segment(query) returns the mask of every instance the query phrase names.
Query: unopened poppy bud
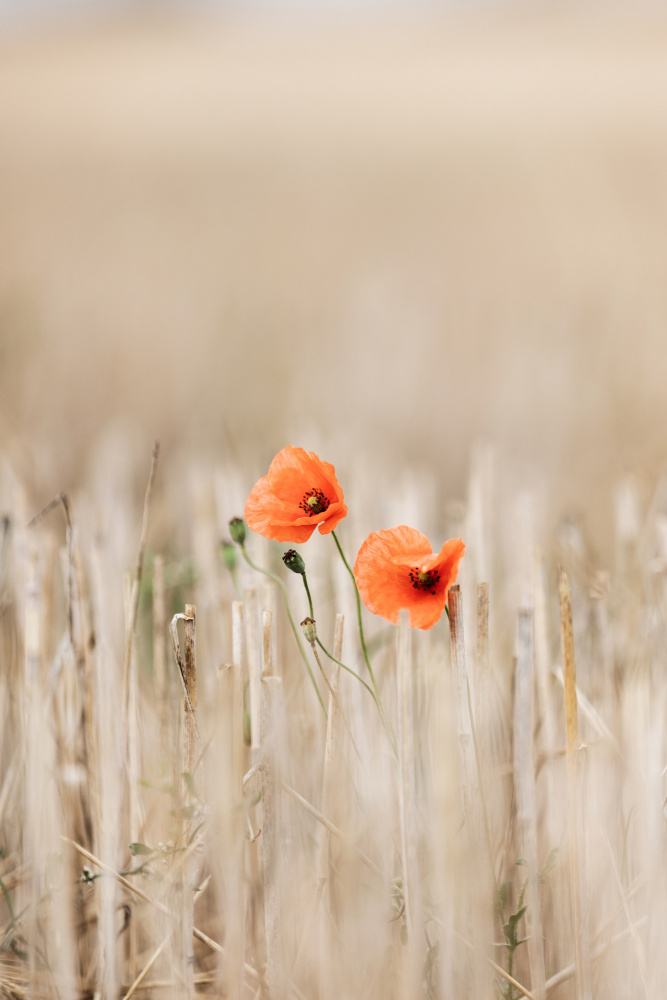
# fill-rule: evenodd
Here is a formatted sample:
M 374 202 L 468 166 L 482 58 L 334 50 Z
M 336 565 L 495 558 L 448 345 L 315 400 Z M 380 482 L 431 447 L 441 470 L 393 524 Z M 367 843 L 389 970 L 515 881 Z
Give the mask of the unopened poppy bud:
M 232 543 L 226 540 L 222 540 L 220 543 L 220 554 L 225 565 L 230 572 L 234 571 L 236 567 L 237 561 L 236 549 Z
M 309 617 L 306 617 L 301 623 L 302 630 L 307 641 L 310 645 L 314 645 L 317 639 L 316 621 Z
M 306 570 L 304 561 L 298 552 L 293 549 L 289 549 L 283 554 L 282 558 L 284 563 L 288 569 L 297 574 L 304 575 Z
M 243 546 L 245 542 L 247 533 L 246 525 L 243 519 L 239 517 L 234 517 L 229 522 L 229 528 L 232 541 L 239 545 Z

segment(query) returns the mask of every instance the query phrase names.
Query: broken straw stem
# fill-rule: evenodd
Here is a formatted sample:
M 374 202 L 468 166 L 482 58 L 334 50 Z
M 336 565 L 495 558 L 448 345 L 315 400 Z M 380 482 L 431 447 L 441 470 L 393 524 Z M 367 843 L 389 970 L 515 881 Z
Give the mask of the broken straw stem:
M 585 878 L 582 870 L 583 836 L 579 798 L 581 777 L 577 757 L 579 745 L 575 658 L 571 593 L 569 578 L 562 566 L 559 570 L 559 597 L 561 612 L 561 628 L 566 719 L 567 749 L 568 806 L 570 835 L 570 865 L 571 903 L 573 911 L 575 958 L 575 983 L 577 1000 L 589 1000 L 592 996 L 589 937 L 586 909 L 584 905 Z
M 262 820 L 265 930 L 266 964 L 266 975 L 269 996 L 274 1000 L 282 1000 L 285 996 L 285 979 L 281 897 L 282 869 L 281 862 L 282 848 L 281 767 L 279 739 L 282 688 L 282 679 L 274 676 L 262 680 L 262 704 L 261 737 L 262 760 L 260 766 L 263 819 Z
M 271 571 L 258 566 L 250 557 L 247 552 L 244 544 L 239 544 L 243 556 L 245 560 L 252 569 L 265 575 L 274 581 L 279 587 L 283 596 L 285 606 L 289 621 L 302 658 L 316 692 L 318 700 L 326 717 L 326 708 L 320 691 L 311 668 L 290 609 L 288 596 L 284 582 L 275 574 Z
M 330 815 L 335 779 L 335 759 L 336 741 L 335 737 L 336 705 L 334 698 L 330 695 L 329 715 L 327 727 L 321 797 L 322 811 L 325 816 Z M 329 844 L 330 838 L 329 831 L 324 827 L 320 841 L 318 861 L 318 878 L 322 888 L 328 878 L 329 868 Z M 336 618 L 334 638 L 334 650 L 340 656 L 342 652 L 344 617 L 341 613 Z M 331 686 L 332 690 L 337 693 L 339 676 L 338 669 L 332 667 Z
M 317 880 L 308 915 L 296 953 L 292 968 L 292 980 L 296 979 L 303 958 L 317 924 L 320 902 L 329 878 L 329 864 L 330 832 L 327 827 L 323 826 L 320 837 L 317 865 Z M 330 693 L 329 699 L 321 798 L 321 811 L 324 816 L 330 816 L 335 785 L 336 741 L 335 735 L 336 719 L 336 703 Z M 336 618 L 334 641 L 334 650 L 338 655 L 342 655 L 342 642 L 344 617 L 341 613 Z M 338 666 L 335 662 L 331 674 L 331 688 L 337 692 L 339 676 Z
M 461 670 L 465 678 L 466 694 L 472 741 L 481 805 L 485 844 L 492 876 L 495 896 L 502 922 L 505 923 L 504 909 L 493 858 L 493 851 L 483 778 L 481 756 L 475 721 L 471 690 L 465 663 L 465 646 L 463 634 L 462 609 L 462 600 L 459 585 L 450 589 L 448 613 L 452 643 L 452 651 L 457 671 Z
M 129 686 L 130 662 L 131 658 L 134 632 L 136 625 L 138 609 L 139 593 L 143 572 L 143 564 L 147 538 L 150 503 L 159 454 L 159 444 L 156 440 L 153 448 L 151 468 L 144 501 L 141 532 L 134 580 L 132 586 L 127 626 L 124 666 L 124 688 L 126 709 L 129 698 L 128 692 Z M 69 511 L 66 498 L 63 493 L 63 504 L 69 521 Z

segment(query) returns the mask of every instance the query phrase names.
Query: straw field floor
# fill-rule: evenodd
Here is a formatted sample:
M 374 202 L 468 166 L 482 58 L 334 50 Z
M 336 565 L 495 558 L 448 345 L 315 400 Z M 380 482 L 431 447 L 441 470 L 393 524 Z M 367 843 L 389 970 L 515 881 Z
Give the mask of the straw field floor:
M 659 9 L 516 5 L 490 11 L 352 26 L 155 14 L 2 35 L 0 66 L 0 996 L 23 998 L 214 997 L 313 1000 L 664 999 L 667 979 L 666 677 L 667 614 L 666 344 L 667 20 Z M 350 562 L 370 531 L 405 523 L 425 532 L 436 550 L 450 537 L 468 546 L 447 616 L 424 633 L 362 613 L 385 722 L 368 690 L 347 672 L 296 643 L 280 586 L 219 545 L 272 456 L 287 443 L 309 447 L 335 466 L 350 511 L 337 532 Z M 330 536 L 302 544 L 320 639 L 367 684 L 353 585 Z M 247 555 L 283 582 L 297 623 L 309 610 L 302 583 L 280 561 L 284 547 L 252 535 Z M 153 438 L 162 450 L 151 475 Z
M 281 587 L 220 546 L 252 483 L 243 468 L 193 466 L 182 475 L 181 507 L 176 508 L 167 466 L 154 468 L 144 508 L 114 480 L 55 501 L 38 519 L 8 467 L 3 471 L 1 755 L 0 811 L 3 944 L 0 954 L 0 986 L 6 996 L 193 996 L 329 998 L 660 997 L 665 975 L 667 836 L 665 809 L 665 482 L 646 511 L 628 482 L 618 502 L 613 571 L 602 572 L 578 523 L 564 520 L 547 550 L 528 526 L 537 522 L 535 501 L 522 494 L 504 509 L 492 452 L 474 456 L 466 503 L 428 509 L 422 484 L 405 484 L 391 515 L 373 499 L 391 486 L 336 468 L 351 512 L 337 530 L 349 559 L 380 518 L 420 525 L 435 543 L 461 534 L 468 546 L 447 616 L 424 633 L 362 613 L 386 726 L 367 687 L 324 657 L 325 682 L 305 642 L 301 653 L 289 624 Z M 369 682 L 359 643 L 354 590 L 330 536 L 316 536 L 298 548 L 306 562 L 319 636 L 337 658 Z M 286 546 L 251 535 L 248 557 L 281 579 L 297 622 L 309 612 L 305 591 L 279 559 Z M 319 685 L 319 702 L 302 658 L 305 653 Z

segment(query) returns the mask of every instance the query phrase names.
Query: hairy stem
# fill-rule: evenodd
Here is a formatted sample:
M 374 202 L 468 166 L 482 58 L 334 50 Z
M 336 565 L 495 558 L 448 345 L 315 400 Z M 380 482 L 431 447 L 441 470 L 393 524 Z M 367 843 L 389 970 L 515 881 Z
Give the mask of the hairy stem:
M 395 754 L 397 750 L 396 742 L 391 725 L 382 705 L 374 673 L 370 661 L 363 628 L 361 600 L 354 573 L 347 560 L 335 532 L 331 531 L 332 535 L 341 558 L 353 582 L 356 601 L 359 633 L 362 650 L 373 688 L 375 700 L 384 726 Z
M 300 634 L 294 621 L 290 606 L 286 587 L 283 581 L 275 574 L 271 571 L 263 568 L 258 565 L 251 559 L 246 550 L 245 545 L 240 545 L 241 551 L 244 558 L 250 567 L 256 571 L 261 573 L 273 580 L 280 588 L 283 598 L 290 625 L 299 649 L 302 658 L 305 665 L 314 688 L 319 702 L 325 715 L 327 714 L 323 699 L 313 673 L 307 656 L 302 644 Z
M 361 756 L 347 719 L 343 712 L 335 692 L 332 687 L 327 677 L 318 654 L 315 641 L 311 645 L 314 656 L 337 710 L 342 718 L 355 751 L 360 761 L 362 760 Z
M 331 533 L 343 562 L 350 576 L 354 586 L 356 600 L 358 624 L 360 639 L 364 658 L 371 680 L 374 689 L 377 695 L 378 691 L 376 682 L 368 653 L 363 627 L 360 595 L 358 589 L 354 573 L 347 560 L 334 530 Z
M 358 680 L 370 693 L 377 706 L 376 696 L 371 687 L 354 671 L 328 651 L 318 636 L 316 640 L 317 644 L 328 658 L 340 666 Z M 306 575 L 306 573 L 301 574 L 308 600 L 310 617 L 315 620 L 314 607 Z

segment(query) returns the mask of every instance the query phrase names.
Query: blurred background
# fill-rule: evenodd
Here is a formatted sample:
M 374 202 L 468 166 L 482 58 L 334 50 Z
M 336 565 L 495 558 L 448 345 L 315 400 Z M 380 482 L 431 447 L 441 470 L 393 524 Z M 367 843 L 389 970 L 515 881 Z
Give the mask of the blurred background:
M 271 0 L 191 5 L 0 0 L 0 446 L 38 508 L 60 490 L 76 490 L 109 434 L 140 458 L 144 484 L 153 438 L 160 438 L 165 456 L 185 450 L 227 461 L 246 460 L 249 486 L 286 442 L 316 449 L 340 469 L 355 465 L 427 469 L 436 476 L 443 501 L 462 495 L 475 443 L 487 440 L 518 486 L 544 483 L 557 514 L 575 507 L 589 520 L 593 537 L 603 547 L 617 479 L 630 472 L 648 496 L 667 458 L 667 10 L 662 4 L 436 3 Z

